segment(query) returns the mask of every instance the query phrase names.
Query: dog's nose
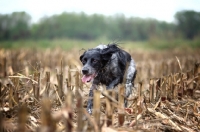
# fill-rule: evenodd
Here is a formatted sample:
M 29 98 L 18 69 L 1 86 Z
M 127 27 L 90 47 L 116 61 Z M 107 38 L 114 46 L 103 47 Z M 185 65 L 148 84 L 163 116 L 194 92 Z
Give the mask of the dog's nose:
M 87 68 L 83 69 L 82 70 L 83 75 L 84 74 L 88 74 L 89 70 L 90 69 L 85 69 Z

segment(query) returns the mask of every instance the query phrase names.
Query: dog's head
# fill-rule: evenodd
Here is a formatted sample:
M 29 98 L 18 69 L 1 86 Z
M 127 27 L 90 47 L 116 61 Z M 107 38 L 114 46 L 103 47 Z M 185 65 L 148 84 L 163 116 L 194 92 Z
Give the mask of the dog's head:
M 99 71 L 105 66 L 110 59 L 113 53 L 118 52 L 120 49 L 116 46 L 118 45 L 113 44 L 112 45 L 108 45 L 103 47 L 103 48 L 98 47 L 93 49 L 90 49 L 84 52 L 80 57 L 80 59 L 83 65 L 82 70 L 83 77 L 82 78 L 82 82 L 87 83 L 85 82 L 90 82 L 92 80 L 97 76 Z

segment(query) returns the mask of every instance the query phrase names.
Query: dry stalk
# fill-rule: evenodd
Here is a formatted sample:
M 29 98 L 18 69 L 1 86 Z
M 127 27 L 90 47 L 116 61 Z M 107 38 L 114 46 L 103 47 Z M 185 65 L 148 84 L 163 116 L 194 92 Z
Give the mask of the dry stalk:
M 46 72 L 46 81 L 45 94 L 48 95 L 49 94 L 50 84 L 50 72 Z
M 179 121 L 186 123 L 185 120 L 186 119 L 182 119 L 184 118 L 178 116 L 169 109 L 168 110 L 172 115 L 172 116 L 178 120 Z
M 107 122 L 107 126 L 113 125 L 112 124 L 112 118 L 113 110 L 113 106 L 111 104 L 111 100 L 107 98 L 106 99 L 106 110 Z M 107 90 L 104 92 L 108 95 L 112 95 L 112 91 L 111 90 Z
M 112 97 L 115 101 L 116 95 L 116 94 L 115 90 L 112 90 Z M 116 108 L 114 104 L 113 106 L 114 103 L 111 99 L 112 103 L 111 104 L 113 113 L 114 113 L 114 109 Z M 115 118 L 114 114 L 112 114 L 112 125 L 114 125 Z M 117 103 L 118 105 L 118 102 Z M 115 104 L 116 104 L 116 103 L 115 102 Z
M 173 92 L 173 99 L 178 99 L 178 87 L 177 80 L 178 82 L 177 75 L 176 73 L 174 76 L 173 74 L 173 83 L 174 87 Z
M 190 128 L 183 125 L 178 125 L 184 130 L 190 132 L 196 132 Z
M 79 83 L 78 81 L 79 85 L 79 87 L 83 92 L 83 83 L 81 79 L 81 75 L 79 71 Z
M 77 122 L 77 131 L 79 132 L 83 131 L 84 126 L 83 121 L 83 101 L 82 103 L 83 100 L 81 94 L 80 95 L 79 91 L 76 92 L 77 106 L 77 117 L 78 115 Z
M 26 76 L 22 74 L 18 73 L 16 73 L 20 76 L 7 76 L 10 78 L 18 78 L 31 80 L 32 82 L 38 84 L 38 82 L 37 81 Z
M 95 123 L 95 119 L 94 121 L 85 109 L 83 109 L 83 113 L 84 113 L 86 117 L 93 126 L 94 127 L 94 131 L 97 132 L 98 131 L 98 127 L 96 121 Z
M 125 120 L 125 112 L 123 108 L 124 108 L 124 100 L 125 86 L 123 85 L 119 85 L 119 93 L 118 91 L 119 95 L 118 93 L 119 98 L 118 96 L 119 101 L 117 102 L 119 102 L 118 115 L 118 120 L 119 126 L 122 126 Z
M 167 84 L 166 88 L 167 92 L 167 99 L 170 100 L 172 99 L 172 75 L 169 75 L 167 78 Z
M 176 58 L 179 65 L 179 67 L 181 71 L 182 74 L 182 68 L 180 62 L 180 61 L 176 55 Z
M 71 70 L 71 64 L 68 68 L 68 86 L 70 89 L 71 85 L 71 73 L 70 68 Z
M 100 101 L 101 103 L 100 98 L 100 92 L 96 90 L 94 92 L 93 107 L 93 115 L 95 119 L 96 124 L 97 122 L 98 130 L 100 127 L 100 104 L 101 106 Z
M 9 93 L 9 108 L 12 108 L 14 105 L 13 99 L 13 95 L 14 89 L 13 91 L 14 87 L 10 84 L 8 84 L 9 90 L 10 88 Z
M 77 70 L 75 73 L 75 87 L 76 93 L 79 89 L 79 79 L 80 81 L 79 76 L 79 72 Z
M 176 130 L 181 131 L 183 130 L 176 124 L 167 116 L 159 112 L 157 112 L 153 109 L 152 108 L 148 108 L 148 111 L 154 114 L 160 118 L 167 119 L 170 125 L 174 127 Z
M 73 118 L 73 108 L 72 110 L 73 106 L 72 108 L 73 104 L 72 97 L 72 92 L 70 91 L 69 90 L 66 96 L 65 104 L 65 108 L 68 112 L 68 118 L 64 117 L 67 118 L 65 120 L 65 124 L 66 128 L 65 131 L 67 132 L 71 132 L 73 128 L 72 122 Z
M 138 90 L 139 88 L 138 93 L 138 97 L 140 98 L 142 96 L 143 84 L 142 82 L 139 82 L 139 85 Z
M 150 93 L 149 97 L 149 101 L 152 102 L 154 102 L 154 80 L 152 79 L 150 79 L 149 86 Z
M 2 95 L 2 88 L 3 88 L 1 80 L 0 81 L 0 98 Z M 0 103 L 2 103 L 1 101 Z
M 40 86 L 40 74 L 37 70 L 34 74 L 34 80 L 37 80 L 38 83 L 33 83 L 33 89 L 34 97 L 38 100 L 39 100 Z
M 56 123 L 53 119 L 51 115 L 51 104 L 49 99 L 45 98 L 42 100 L 42 110 L 41 117 L 42 121 L 41 130 L 39 131 L 44 132 L 55 132 L 56 130 Z
M 3 77 L 6 77 L 7 76 L 7 72 L 6 68 L 7 66 L 7 60 L 5 56 L 3 59 Z
M 103 91 L 101 91 L 97 89 L 97 90 L 101 92 L 101 94 L 107 98 L 112 101 L 112 103 L 118 104 L 118 103 L 115 98 L 115 95 L 116 93 L 113 89 L 113 94 L 114 96 L 111 96 L 106 93 Z
M 161 100 L 164 101 L 166 100 L 166 77 L 163 77 L 161 80 Z
M 26 132 L 27 131 L 26 128 L 27 116 L 28 114 L 26 105 L 25 104 L 23 105 L 19 108 L 18 115 L 18 132 Z
M 198 75 L 200 72 L 200 63 L 195 63 L 194 68 L 194 76 L 198 76 Z
M 58 93 L 57 88 L 54 84 L 54 91 L 56 92 L 57 98 L 58 98 L 61 105 L 63 105 L 62 101 Z
M 13 92 L 14 96 L 13 94 L 14 100 L 14 101 L 18 106 L 19 102 L 18 94 L 19 88 L 19 78 L 13 78 L 12 81 L 14 85 L 14 94 Z
M 4 131 L 3 128 L 3 114 L 4 113 L 0 112 L 0 131 L 3 132 Z
M 57 77 L 58 87 L 58 94 L 61 99 L 62 99 L 63 95 L 64 95 L 63 88 L 63 73 L 57 73 Z
M 156 83 L 156 87 L 155 85 L 156 90 L 156 94 L 155 101 L 158 101 L 160 97 L 160 90 L 161 84 L 161 80 L 162 79 L 158 78 L 155 83 Z

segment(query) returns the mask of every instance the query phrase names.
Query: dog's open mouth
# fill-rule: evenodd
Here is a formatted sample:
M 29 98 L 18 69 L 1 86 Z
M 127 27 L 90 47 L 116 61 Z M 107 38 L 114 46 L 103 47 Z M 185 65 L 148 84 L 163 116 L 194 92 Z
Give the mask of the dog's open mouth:
M 82 80 L 83 83 L 85 83 L 89 82 L 96 77 L 96 73 L 89 75 L 83 75 Z

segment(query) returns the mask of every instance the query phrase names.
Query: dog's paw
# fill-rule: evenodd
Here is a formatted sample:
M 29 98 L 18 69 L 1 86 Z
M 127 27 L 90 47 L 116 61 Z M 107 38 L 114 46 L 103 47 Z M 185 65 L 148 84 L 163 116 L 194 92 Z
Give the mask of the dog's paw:
M 92 112 L 92 109 L 87 109 L 88 112 L 91 116 Z

